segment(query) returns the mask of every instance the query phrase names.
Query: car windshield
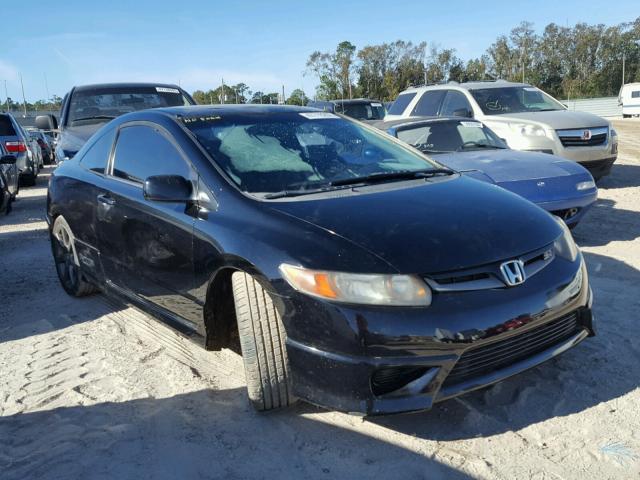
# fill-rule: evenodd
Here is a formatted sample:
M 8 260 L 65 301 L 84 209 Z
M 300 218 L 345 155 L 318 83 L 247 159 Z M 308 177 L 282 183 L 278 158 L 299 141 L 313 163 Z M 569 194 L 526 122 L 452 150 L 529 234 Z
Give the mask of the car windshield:
M 441 169 L 440 165 L 388 138 L 383 134 L 328 112 L 278 112 L 278 113 L 246 115 L 231 113 L 227 115 L 206 117 L 183 117 L 182 121 L 209 153 L 215 161 L 243 191 L 256 194 L 329 187 L 335 182 L 343 184 L 372 175 L 403 174 Z
M 503 149 L 508 148 L 505 142 L 501 140 L 498 136 L 480 122 L 461 120 L 451 120 L 449 121 L 440 121 L 429 123 L 417 123 L 411 126 L 405 127 L 397 131 L 397 137 L 404 142 L 409 144 L 426 153 L 441 153 L 459 151 L 487 149 Z
M 525 86 L 512 87 L 473 89 L 470 92 L 484 113 L 488 115 L 530 112 L 564 110 L 565 108 L 562 104 L 537 88 Z
M 124 87 L 98 88 L 75 91 L 71 98 L 67 122 L 68 125 L 77 125 L 104 122 L 121 115 L 134 111 L 152 108 L 191 105 L 192 101 L 177 88 L 165 87 L 148 87 L 122 86 Z
M 360 120 L 382 120 L 384 117 L 386 112 L 382 103 L 376 102 L 369 103 L 349 103 L 341 104 L 339 102 L 336 106 L 336 112 L 341 113 L 347 116 Z

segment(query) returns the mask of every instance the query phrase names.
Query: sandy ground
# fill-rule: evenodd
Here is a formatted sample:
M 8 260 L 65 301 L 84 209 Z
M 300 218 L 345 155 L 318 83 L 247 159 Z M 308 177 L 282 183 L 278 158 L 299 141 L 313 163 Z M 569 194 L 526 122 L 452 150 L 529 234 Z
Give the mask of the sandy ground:
M 23 190 L 11 216 L 0 218 L 0 479 L 59 479 L 334 478 L 420 478 L 575 479 L 640 478 L 640 349 L 637 338 L 640 328 L 640 122 L 618 121 L 616 125 L 621 137 L 620 156 L 612 174 L 601 182 L 599 202 L 573 234 L 585 253 L 595 296 L 598 336 L 549 363 L 483 391 L 437 405 L 431 412 L 366 420 L 301 404 L 285 411 L 257 415 L 245 401 L 241 359 L 231 352 L 211 353 L 201 351 L 138 311 L 111 302 L 99 295 L 80 300 L 69 298 L 58 285 L 51 258 L 44 219 L 46 174 L 34 188 Z

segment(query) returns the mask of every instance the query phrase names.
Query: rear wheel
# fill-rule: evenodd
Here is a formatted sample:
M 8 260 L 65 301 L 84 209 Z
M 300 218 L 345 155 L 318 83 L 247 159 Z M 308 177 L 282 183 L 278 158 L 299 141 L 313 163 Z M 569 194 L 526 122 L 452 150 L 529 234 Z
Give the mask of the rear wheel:
M 36 182 L 36 176 L 35 174 L 31 174 L 29 175 L 23 175 L 20 179 L 23 185 L 28 187 L 35 186 Z
M 58 276 L 61 284 L 65 291 L 71 296 L 80 297 L 88 295 L 98 290 L 85 279 L 81 271 L 75 247 L 75 238 L 70 227 L 63 216 L 58 216 L 55 221 L 51 233 L 51 239 L 52 251 Z
M 296 400 L 291 393 L 289 366 L 285 343 L 286 335 L 283 324 L 270 296 L 253 277 L 243 272 L 234 272 L 232 279 L 234 300 L 249 399 L 254 407 L 261 412 L 290 405 Z

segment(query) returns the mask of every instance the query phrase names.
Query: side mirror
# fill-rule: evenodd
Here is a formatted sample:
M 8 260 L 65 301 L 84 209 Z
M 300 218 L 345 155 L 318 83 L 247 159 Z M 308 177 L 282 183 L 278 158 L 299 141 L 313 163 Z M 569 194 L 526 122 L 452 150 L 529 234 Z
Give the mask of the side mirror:
M 453 116 L 458 117 L 473 118 L 473 112 L 470 110 L 466 108 L 461 108 L 453 111 Z
M 16 163 L 16 157 L 12 155 L 5 155 L 1 157 L 0 158 L 0 164 L 5 165 L 12 165 Z
M 35 122 L 37 128 L 41 130 L 47 130 L 49 131 L 58 129 L 58 123 L 56 117 L 51 114 L 46 115 L 41 115 L 36 117 Z
M 193 187 L 191 182 L 181 176 L 175 175 L 161 175 L 157 176 L 152 176 L 147 178 L 144 183 L 143 192 L 145 199 L 153 201 L 164 202 L 186 203 L 192 200 Z

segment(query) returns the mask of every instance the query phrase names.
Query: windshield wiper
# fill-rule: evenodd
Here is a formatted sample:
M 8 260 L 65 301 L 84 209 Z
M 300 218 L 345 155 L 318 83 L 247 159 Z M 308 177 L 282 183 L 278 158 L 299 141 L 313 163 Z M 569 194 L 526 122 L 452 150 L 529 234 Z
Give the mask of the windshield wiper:
M 281 191 L 268 193 L 263 196 L 263 198 L 268 199 L 273 199 L 299 196 L 318 193 L 322 193 L 328 191 L 332 189 L 330 184 L 325 184 L 325 186 L 316 188 L 291 190 L 286 189 Z
M 438 154 L 439 153 L 450 153 L 450 151 L 442 150 L 431 149 L 423 145 L 426 145 L 424 144 L 416 144 L 412 146 L 424 153 Z
M 455 173 L 454 171 L 446 168 L 434 168 L 432 169 L 413 171 L 401 171 L 381 172 L 359 177 L 348 178 L 336 180 L 330 182 L 330 186 L 341 186 L 357 184 L 363 184 L 381 182 L 392 180 L 400 180 L 426 178 L 441 174 L 451 175 Z
M 466 142 L 466 143 L 457 148 L 456 151 L 461 151 L 467 148 L 468 147 L 475 148 L 496 149 L 506 149 L 506 147 L 484 143 L 472 142 Z
M 115 116 L 105 115 L 94 115 L 96 116 L 91 116 L 73 119 L 72 122 L 73 122 L 98 119 L 106 119 L 110 120 L 116 118 Z

